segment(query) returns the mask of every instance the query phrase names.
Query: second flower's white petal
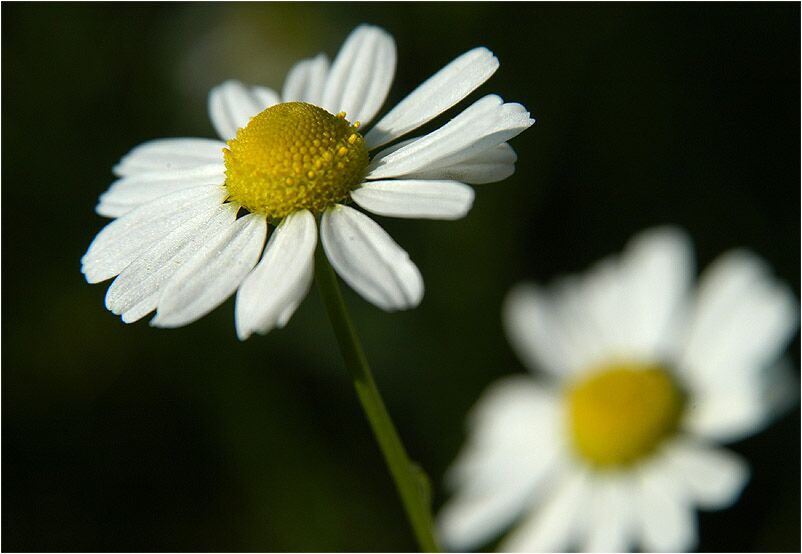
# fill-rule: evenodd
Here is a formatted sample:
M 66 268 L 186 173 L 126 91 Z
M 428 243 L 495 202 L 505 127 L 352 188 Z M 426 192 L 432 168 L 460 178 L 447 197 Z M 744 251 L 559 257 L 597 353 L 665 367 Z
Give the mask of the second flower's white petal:
M 222 163 L 199 166 L 191 169 L 168 171 L 155 171 L 139 173 L 121 178 L 114 182 L 107 191 L 100 196 L 96 211 L 100 215 L 108 217 L 119 217 L 133 209 L 167 194 L 180 190 L 206 184 L 211 185 L 222 185 L 225 180 L 225 167 Z
M 213 238 L 200 245 L 198 250 L 169 281 L 162 291 L 158 303 L 157 314 L 151 322 L 153 326 L 170 328 L 182 326 L 197 320 L 224 302 L 237 288 L 258 260 L 263 248 L 268 225 L 264 216 L 257 214 L 248 214 L 227 227 Z
M 586 357 L 585 349 L 580 345 L 569 331 L 570 326 L 563 323 L 555 303 L 548 294 L 533 285 L 523 284 L 512 289 L 505 300 L 502 313 L 503 322 L 509 339 L 517 354 L 530 370 L 545 370 L 560 378 L 564 378 L 582 367 Z
M 282 91 L 282 102 L 300 101 L 318 105 L 322 104 L 324 87 L 329 68 L 329 62 L 327 57 L 321 53 L 315 57 L 301 61 L 291 68 L 285 81 Z
M 539 385 L 528 375 L 516 375 L 496 381 L 486 390 L 468 418 L 469 439 L 446 475 L 446 482 L 449 487 L 466 496 L 481 496 L 498 487 L 537 487 L 565 452 L 563 416 L 559 397 L 550 390 Z
M 495 72 L 499 65 L 498 60 L 488 48 L 478 47 L 461 55 L 433 75 L 419 86 L 380 120 L 365 136 L 366 145 L 371 149 L 390 142 L 412 130 L 417 128 L 456 104 L 483 83 Z
M 397 150 L 388 155 L 378 154 L 368 167 L 367 179 L 378 179 L 404 176 L 425 170 L 453 165 L 470 159 L 516 136 L 534 123 L 524 107 L 516 103 L 503 103 L 502 99 L 495 95 L 488 95 L 477 101 L 444 126 Z
M 114 174 L 121 177 L 152 172 L 163 172 L 168 173 L 194 169 L 201 166 L 223 163 L 223 150 L 226 145 L 222 141 L 200 138 L 168 138 L 149 141 L 134 148 L 120 160 L 113 170 Z
M 729 442 L 743 438 L 752 434 L 766 426 L 770 421 L 799 399 L 799 380 L 789 360 L 783 359 L 778 362 L 757 372 L 750 372 L 745 377 L 734 378 L 706 388 L 700 388 L 693 393 L 693 401 L 686 410 L 684 425 L 691 432 L 718 442 Z
M 565 451 L 562 447 L 562 412 L 559 407 L 559 398 L 551 391 L 540 386 L 530 377 L 519 375 L 505 378 L 495 383 L 485 391 L 468 419 L 469 439 L 445 478 L 449 487 L 455 490 L 455 494 L 438 514 L 437 525 L 439 536 L 450 549 L 462 551 L 480 546 L 499 533 L 548 489 L 551 476 L 562 468 L 565 461 Z
M 279 97 L 275 92 L 263 87 L 247 87 L 239 81 L 229 80 L 211 89 L 209 96 L 208 108 L 211 121 L 219 136 L 226 141 L 235 137 L 238 129 L 246 126 L 251 117 L 256 115 L 268 107 L 279 102 Z
M 439 536 L 450 549 L 460 551 L 480 546 L 496 535 L 548 490 L 552 475 L 563 468 L 566 461 L 566 454 L 562 439 L 564 432 L 562 428 L 563 417 L 559 399 L 552 391 L 540 386 L 528 376 L 518 375 L 505 378 L 495 383 L 485 391 L 468 419 L 469 439 L 446 475 L 446 483 L 456 493 L 438 514 L 437 525 Z
M 380 28 L 367 25 L 360 25 L 349 35 L 332 64 L 325 87 L 322 107 L 334 114 L 343 111 L 350 122 L 359 121 L 363 124 L 368 123 L 376 114 L 385 100 L 394 76 L 396 60 L 396 49 L 394 40 L 387 32 Z
M 682 355 L 681 368 L 685 369 L 689 380 L 704 389 L 716 389 L 728 385 L 734 380 L 745 379 L 776 361 L 799 324 L 799 303 L 786 285 L 775 280 L 764 262 L 748 252 L 736 251 L 724 255 L 712 264 L 703 274 L 688 330 L 687 344 Z
M 160 290 L 188 259 L 192 258 L 205 242 L 211 240 L 227 227 L 233 223 L 236 215 L 237 207 L 229 204 L 216 206 L 197 215 L 179 225 L 135 260 L 117 277 L 109 288 L 106 295 L 106 307 L 115 314 L 122 315 L 123 322 L 130 323 L 143 317 L 155 309 L 158 301 Z
M 88 282 L 93 283 L 103 281 L 120 273 L 134 260 L 179 225 L 201 212 L 220 204 L 224 201 L 227 193 L 224 187 L 201 186 L 182 190 L 158 198 L 135 209 L 105 226 L 91 243 L 87 252 L 82 258 L 82 270 Z
M 552 552 L 566 550 L 578 539 L 578 532 L 587 518 L 587 499 L 589 494 L 590 480 L 586 472 L 567 470 L 560 479 L 555 481 L 555 490 L 541 503 L 533 511 L 499 546 L 499 550 L 505 552 Z
M 671 227 L 659 227 L 642 232 L 630 241 L 620 261 L 621 296 L 619 302 L 620 317 L 617 322 L 624 342 L 620 345 L 624 350 L 614 354 L 644 359 L 657 358 L 665 359 L 674 343 L 677 319 L 683 305 L 693 273 L 693 259 L 690 239 L 682 229 Z
M 744 383 L 739 380 L 738 385 L 730 384 L 723 390 L 696 391 L 685 416 L 685 426 L 694 433 L 712 440 L 727 442 L 752 434 L 763 426 L 765 418 L 763 400 L 755 383 L 751 381 Z
M 321 223 L 321 239 L 326 255 L 339 275 L 355 290 L 367 300 L 384 310 L 391 311 L 413 308 L 420 303 L 424 292 L 423 280 L 418 269 L 403 249 L 377 224 L 363 214 L 349 207 L 338 205 L 324 212 Z
M 590 506 L 587 535 L 585 539 L 583 551 L 590 552 L 625 552 L 629 551 L 635 532 L 635 514 L 634 509 L 635 493 L 630 474 L 613 472 L 608 474 L 602 473 L 594 478 L 591 489 Z
M 442 179 L 453 180 L 473 184 L 482 184 L 500 181 L 507 178 L 515 172 L 515 164 L 517 156 L 512 148 L 505 142 L 496 147 L 488 149 L 467 160 L 443 167 L 428 169 L 413 173 L 407 177 L 421 179 Z
M 584 275 L 578 278 L 576 293 L 571 299 L 569 295 L 565 295 L 572 309 L 572 317 L 573 325 L 582 330 L 586 341 L 591 345 L 591 349 L 596 355 L 597 362 L 608 363 L 610 357 L 618 356 L 627 351 L 627 346 L 631 341 L 621 323 L 625 294 L 623 293 L 625 282 L 621 277 L 621 270 L 617 259 L 609 257 L 600 261 Z
M 724 509 L 735 503 L 749 478 L 749 466 L 739 455 L 725 449 L 705 445 L 695 441 L 685 439 L 676 441 L 666 448 L 667 463 L 677 483 L 683 483 L 695 502 L 703 509 Z
M 314 252 L 317 242 L 317 229 L 314 217 L 309 211 L 300 211 L 287 216 L 276 229 L 269 241 L 262 259 L 244 281 L 237 294 L 235 309 L 235 318 L 237 333 L 240 340 L 245 340 L 253 333 L 266 333 L 274 328 L 284 326 L 307 293 L 312 281 L 314 264 Z
M 501 533 L 510 523 L 524 511 L 530 499 L 531 493 L 528 482 L 512 486 L 496 487 L 482 495 L 455 495 L 443 508 L 438 516 L 437 531 L 439 539 L 449 551 L 463 552 L 475 549 Z
M 351 193 L 351 198 L 361 207 L 376 214 L 394 217 L 438 219 L 452 220 L 464 217 L 473 205 L 474 192 L 471 187 L 455 181 L 415 180 L 369 181 Z
M 642 549 L 649 552 L 683 552 L 692 549 L 697 542 L 695 513 L 680 484 L 674 481 L 671 474 L 662 462 L 649 464 L 639 470 L 639 477 L 637 485 L 637 500 L 635 508 L 638 518 Z

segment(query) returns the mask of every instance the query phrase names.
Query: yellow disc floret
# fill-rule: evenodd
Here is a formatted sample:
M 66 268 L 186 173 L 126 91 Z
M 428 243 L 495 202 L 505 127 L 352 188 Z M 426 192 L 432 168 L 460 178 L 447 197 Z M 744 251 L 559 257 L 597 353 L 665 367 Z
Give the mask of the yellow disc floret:
M 603 367 L 569 387 L 567 393 L 571 434 L 576 452 L 587 462 L 593 465 L 608 468 L 630 464 L 648 455 L 666 438 L 677 430 L 684 403 L 684 396 L 668 373 L 660 367 L 629 364 L 614 364 Z
M 345 113 L 334 115 L 314 105 L 290 101 L 268 108 L 251 119 L 246 127 L 239 129 L 235 138 L 229 141 L 224 153 L 226 172 L 226 184 L 230 200 L 240 204 L 251 212 L 264 214 L 272 218 L 281 218 L 293 212 L 306 209 L 318 214 L 335 203 L 343 201 L 362 180 L 369 160 L 363 137 L 357 131 L 360 123 L 350 124 L 345 118 Z

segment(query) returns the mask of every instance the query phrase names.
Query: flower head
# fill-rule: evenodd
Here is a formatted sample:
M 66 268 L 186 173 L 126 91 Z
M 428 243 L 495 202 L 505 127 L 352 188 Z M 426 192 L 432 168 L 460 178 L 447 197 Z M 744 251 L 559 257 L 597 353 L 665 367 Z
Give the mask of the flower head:
M 527 284 L 515 288 L 507 298 L 503 315 L 510 340 L 525 364 L 544 373 L 544 377 L 520 376 L 505 378 L 491 386 L 470 415 L 470 438 L 447 476 L 455 494 L 439 514 L 438 527 L 444 541 L 458 551 L 479 546 L 517 521 L 515 528 L 501 543 L 501 549 L 513 551 L 552 551 L 556 550 L 625 551 L 639 545 L 643 551 L 675 551 L 693 548 L 696 540 L 694 508 L 721 509 L 735 503 L 749 476 L 748 466 L 738 455 L 716 445 L 755 433 L 790 399 L 788 366 L 777 360 L 798 326 L 798 304 L 787 286 L 775 280 L 762 260 L 743 250 L 726 253 L 704 272 L 697 289 L 691 292 L 692 258 L 689 239 L 678 229 L 660 228 L 637 235 L 620 257 L 603 260 L 586 275 L 565 278 L 548 291 Z
M 82 260 L 82 271 L 91 284 L 115 277 L 106 296 L 106 307 L 129 323 L 157 311 L 150 324 L 166 328 L 185 325 L 205 315 L 236 291 L 235 324 L 240 339 L 285 325 L 310 288 L 319 223 L 322 247 L 338 274 L 364 298 L 388 312 L 418 306 L 425 290 L 418 270 L 407 254 L 375 223 L 349 203 L 379 215 L 410 218 L 455 219 L 467 214 L 475 195 L 468 185 L 502 180 L 513 173 L 516 154 L 506 142 L 534 123 L 524 107 L 492 95 L 484 96 L 432 133 L 392 144 L 461 101 L 491 76 L 500 64 L 490 51 L 482 47 L 466 52 L 441 69 L 371 126 L 388 93 L 395 70 L 396 52 L 393 38 L 380 28 L 364 25 L 354 29 L 331 64 L 323 53 L 293 66 L 281 93 L 229 80 L 210 91 L 209 116 L 221 140 L 187 138 L 153 140 L 135 148 L 113 169 L 119 179 L 101 196 L 96 211 L 114 219 L 97 235 Z

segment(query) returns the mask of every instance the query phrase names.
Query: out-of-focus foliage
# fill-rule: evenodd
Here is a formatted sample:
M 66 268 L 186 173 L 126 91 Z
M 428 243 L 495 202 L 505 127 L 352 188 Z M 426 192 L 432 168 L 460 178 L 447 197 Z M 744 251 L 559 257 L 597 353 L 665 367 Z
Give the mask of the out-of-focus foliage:
M 519 154 L 518 172 L 505 182 L 480 186 L 472 213 L 458 223 L 380 220 L 422 269 L 428 292 L 419 310 L 387 315 L 345 291 L 383 393 L 409 450 L 434 479 L 435 506 L 443 502 L 442 474 L 463 439 L 463 416 L 491 380 L 523 369 L 506 344 L 499 321 L 501 299 L 513 283 L 578 271 L 621 246 L 637 229 L 660 223 L 679 223 L 694 235 L 701 267 L 725 249 L 743 245 L 761 253 L 799 293 L 800 7 L 796 4 L 773 5 L 399 4 L 5 4 L 2 8 L 3 549 L 8 550 L 406 550 L 415 548 L 395 492 L 354 396 L 317 294 L 310 294 L 286 329 L 240 343 L 235 339 L 232 301 L 190 327 L 165 332 L 140 323 L 127 327 L 103 308 L 104 287 L 84 283 L 78 260 L 105 220 L 92 213 L 96 197 L 112 181 L 111 167 L 128 149 L 152 137 L 213 135 L 206 114 L 206 95 L 211 85 L 231 77 L 278 88 L 292 62 L 322 50 L 332 55 L 349 31 L 361 21 L 379 24 L 396 36 L 399 68 L 388 107 L 456 55 L 479 44 L 489 46 L 503 62 L 498 74 L 473 96 L 491 92 L 526 105 L 539 122 L 512 143 Z M 725 512 L 701 515 L 702 550 L 799 550 L 799 411 L 793 411 L 763 434 L 733 446 L 753 463 L 754 476 L 740 504 Z M 792 357 L 799 364 L 797 338 Z

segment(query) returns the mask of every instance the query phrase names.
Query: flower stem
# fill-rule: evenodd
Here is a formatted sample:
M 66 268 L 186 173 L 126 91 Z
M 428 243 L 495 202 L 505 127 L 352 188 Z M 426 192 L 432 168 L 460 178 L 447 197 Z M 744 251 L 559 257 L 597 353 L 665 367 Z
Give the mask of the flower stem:
M 428 484 L 422 471 L 409 458 L 385 406 L 374 380 L 358 336 L 349 316 L 339 285 L 338 280 L 320 245 L 318 245 L 315 264 L 316 280 L 335 334 L 346 366 L 351 373 L 357 394 L 392 476 L 420 548 L 427 552 L 438 552 L 438 547 L 433 534 L 432 520 L 429 503 Z

